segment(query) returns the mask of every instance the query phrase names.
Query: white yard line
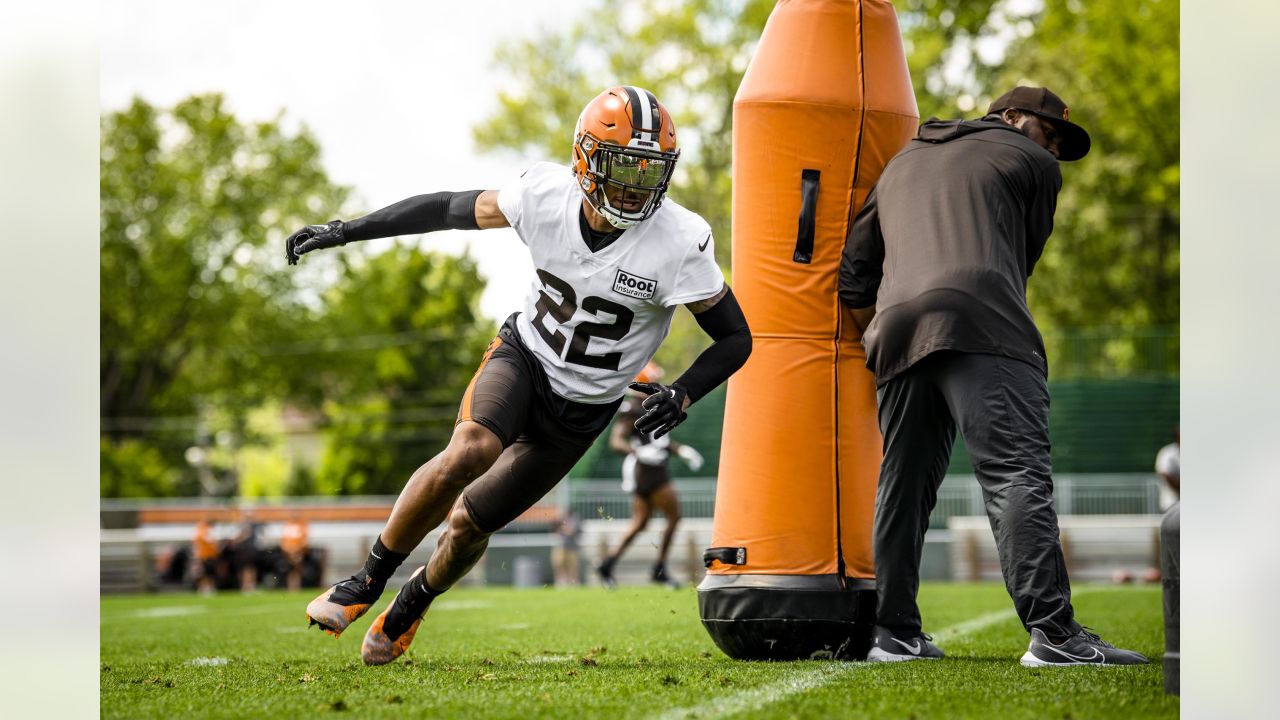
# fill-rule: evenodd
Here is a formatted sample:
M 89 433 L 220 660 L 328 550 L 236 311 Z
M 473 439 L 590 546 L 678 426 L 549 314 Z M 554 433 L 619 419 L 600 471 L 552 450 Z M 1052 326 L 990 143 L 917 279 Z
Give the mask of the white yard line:
M 220 616 L 235 615 L 252 615 L 270 613 L 286 613 L 291 609 L 296 608 L 298 617 L 302 619 L 307 600 L 300 595 L 297 600 L 272 600 L 246 607 L 220 609 L 211 604 L 198 604 L 144 608 L 101 615 L 100 620 L 101 624 L 125 621 L 152 620 L 183 618 L 198 614 L 215 613 Z M 441 600 L 433 604 L 432 611 L 462 611 L 488 608 L 494 606 L 490 600 Z
M 682 720 L 695 717 L 701 719 L 727 717 L 763 708 L 790 696 L 805 692 L 821 686 L 841 675 L 868 667 L 869 663 L 843 661 L 832 661 L 817 668 L 796 671 L 778 681 L 724 696 L 718 696 L 698 705 L 671 709 L 652 716 L 653 720 Z M 982 615 L 935 632 L 935 639 L 940 643 L 970 634 L 987 627 L 1017 617 L 1012 608 Z M 1075 598 L 1104 588 L 1081 588 L 1072 592 Z
M 842 661 L 832 661 L 818 668 L 794 672 L 784 679 L 762 686 L 715 698 L 695 706 L 675 708 L 654 716 L 655 720 L 683 720 L 687 718 L 717 718 L 760 709 L 792 695 L 805 692 L 825 684 L 834 677 L 865 666 L 865 663 L 854 664 Z
M 115 614 L 101 616 L 100 621 L 103 623 L 122 620 L 142 620 L 189 616 L 206 612 L 208 608 L 204 606 L 187 605 L 189 606 L 171 606 L 146 608 Z
M 210 605 L 189 605 L 146 608 L 100 616 L 100 623 L 141 620 L 156 620 L 184 618 L 194 615 L 213 612 L 220 616 L 233 615 L 249 615 L 269 613 L 279 613 L 287 611 L 293 604 L 286 605 L 278 603 L 271 605 L 219 609 Z M 305 602 L 297 604 L 299 617 L 303 616 Z

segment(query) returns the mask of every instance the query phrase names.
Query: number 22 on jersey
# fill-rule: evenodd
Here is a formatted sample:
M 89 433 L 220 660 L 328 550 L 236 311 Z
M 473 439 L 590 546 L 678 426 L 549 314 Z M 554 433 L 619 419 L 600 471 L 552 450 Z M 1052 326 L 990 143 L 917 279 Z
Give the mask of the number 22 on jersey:
M 610 352 L 598 355 L 586 353 L 591 338 L 615 341 L 622 339 L 630 330 L 635 314 L 627 307 L 598 296 L 587 296 L 578 304 L 576 293 L 569 283 L 543 269 L 537 269 L 537 275 L 544 286 L 535 305 L 537 312 L 532 321 L 533 326 L 541 337 L 557 355 L 563 354 L 567 337 L 559 330 L 548 330 L 543 319 L 549 314 L 560 326 L 570 322 L 579 307 L 600 319 L 601 313 L 613 316 L 613 322 L 580 322 L 573 331 L 572 338 L 568 340 L 568 353 L 563 355 L 565 362 L 582 366 L 617 371 L 621 360 L 621 352 Z M 546 291 L 546 287 L 553 290 L 563 298 L 558 303 Z

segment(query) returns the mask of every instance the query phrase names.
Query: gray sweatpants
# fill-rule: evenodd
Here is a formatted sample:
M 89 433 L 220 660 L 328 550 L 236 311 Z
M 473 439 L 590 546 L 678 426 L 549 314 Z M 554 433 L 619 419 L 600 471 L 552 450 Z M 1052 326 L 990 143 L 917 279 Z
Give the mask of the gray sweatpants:
M 971 457 L 994 535 L 1006 587 L 1025 628 L 1038 627 L 1052 638 L 1077 633 L 1053 500 L 1048 427 L 1049 399 L 1046 382 L 1038 368 L 1005 356 L 938 351 L 880 387 L 877 396 L 884 450 L 874 516 L 874 554 L 878 595 L 877 623 L 904 636 L 921 631 L 921 620 L 917 603 L 921 554 L 928 520 L 947 468 L 957 424 Z

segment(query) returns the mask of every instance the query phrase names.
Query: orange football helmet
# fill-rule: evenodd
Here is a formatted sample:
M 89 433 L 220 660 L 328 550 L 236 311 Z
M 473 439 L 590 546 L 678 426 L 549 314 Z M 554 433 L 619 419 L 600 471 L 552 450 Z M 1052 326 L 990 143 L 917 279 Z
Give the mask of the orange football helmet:
M 624 230 L 654 214 L 665 197 L 679 153 L 673 121 L 669 113 L 650 91 L 634 86 L 618 86 L 606 90 L 587 104 L 577 122 L 572 152 L 572 167 L 580 187 L 589 203 L 615 227 Z

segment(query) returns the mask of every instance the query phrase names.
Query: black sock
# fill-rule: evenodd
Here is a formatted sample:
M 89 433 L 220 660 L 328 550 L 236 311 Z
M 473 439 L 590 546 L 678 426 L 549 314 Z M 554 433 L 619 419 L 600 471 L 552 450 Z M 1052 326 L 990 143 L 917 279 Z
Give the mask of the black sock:
M 398 638 L 423 616 L 436 596 L 443 592 L 430 587 L 426 581 L 426 569 L 411 578 L 400 590 L 391 608 L 400 611 L 389 615 L 383 626 L 383 632 L 393 641 Z
M 364 572 L 374 583 L 383 584 L 391 577 L 408 556 L 407 554 L 394 552 L 386 547 L 379 536 L 370 552 L 365 564 Z
M 404 585 L 396 598 L 396 604 L 408 611 L 405 618 L 400 619 L 409 623 L 420 618 L 439 594 L 444 592 L 434 588 L 426 582 L 426 568 L 409 579 Z
M 426 569 L 414 577 L 402 588 L 401 593 L 407 606 L 415 610 L 420 609 L 423 613 L 434 598 L 444 592 L 433 588 L 427 583 L 426 576 Z

